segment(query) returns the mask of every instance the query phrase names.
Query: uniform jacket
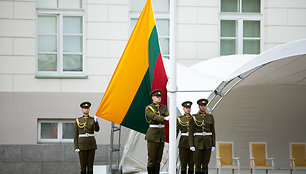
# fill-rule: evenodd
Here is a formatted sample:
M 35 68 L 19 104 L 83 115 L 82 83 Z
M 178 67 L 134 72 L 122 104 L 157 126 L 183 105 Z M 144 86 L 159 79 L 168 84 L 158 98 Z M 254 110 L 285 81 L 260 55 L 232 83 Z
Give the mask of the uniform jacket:
M 214 119 L 213 115 L 205 113 L 203 114 L 194 114 L 189 124 L 189 138 L 188 136 L 189 142 L 189 146 L 192 147 L 203 150 L 204 149 L 210 149 L 211 147 L 215 147 L 215 132 Z M 200 133 L 204 131 L 205 132 L 210 132 L 213 134 L 209 136 L 201 136 L 197 135 L 195 136 L 191 136 L 195 133 Z M 204 120 L 204 124 L 203 125 L 202 124 Z M 198 125 L 202 125 L 203 126 L 200 126 Z
M 189 132 L 189 121 L 191 120 L 192 116 L 190 115 L 182 115 L 177 118 L 177 136 L 180 130 L 182 132 L 180 133 L 185 133 Z M 181 136 L 180 138 L 178 147 L 180 148 L 184 148 L 189 149 L 189 147 L 188 136 Z
M 164 117 L 169 116 L 169 113 L 166 106 L 161 104 L 156 104 L 152 103 L 145 108 L 145 112 L 146 118 L 149 124 L 152 125 L 163 125 L 164 123 Z M 165 140 L 165 132 L 164 128 L 151 128 L 149 127 L 146 133 L 145 140 L 151 141 L 154 142 L 164 142 Z
M 98 122 L 94 122 L 94 118 L 89 116 L 88 118 L 81 117 L 76 119 L 74 129 L 74 149 L 85 150 L 93 150 L 97 149 L 97 147 L 95 137 L 79 137 L 79 134 L 83 134 L 87 133 L 90 134 L 94 134 L 94 131 L 98 132 L 100 128 Z M 79 124 L 78 126 L 77 121 L 78 119 Z M 86 123 L 84 127 L 81 126 L 84 125 L 85 122 Z

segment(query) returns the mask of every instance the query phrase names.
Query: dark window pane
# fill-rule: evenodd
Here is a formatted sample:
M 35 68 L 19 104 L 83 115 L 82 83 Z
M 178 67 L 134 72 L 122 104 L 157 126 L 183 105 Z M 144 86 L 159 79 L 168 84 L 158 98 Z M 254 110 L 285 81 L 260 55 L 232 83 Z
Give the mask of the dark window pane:
M 243 37 L 260 37 L 260 21 L 243 21 Z
M 260 0 L 242 0 L 242 12 L 249 12 L 256 13 L 260 13 Z
M 74 123 L 63 123 L 63 133 L 62 138 L 65 139 L 73 139 L 74 129 Z
M 235 37 L 236 35 L 236 21 L 234 20 L 221 20 L 221 37 Z
M 244 40 L 243 43 L 243 54 L 259 54 L 260 52 L 260 40 Z
M 240 1 L 236 0 L 221 0 L 221 12 L 238 12 L 239 10 L 239 9 L 238 6 L 239 8 L 238 2 Z
M 44 139 L 57 139 L 58 124 L 56 123 L 41 123 L 41 138 Z
M 221 52 L 220 55 L 231 55 L 236 54 L 236 40 L 221 40 L 221 49 L 220 47 Z
M 39 56 L 38 54 L 38 71 L 57 71 L 57 55 L 40 54 Z
M 64 71 L 82 71 L 83 65 L 82 67 L 83 63 L 82 65 L 83 60 L 82 59 L 82 55 L 64 55 L 63 66 L 64 64 Z

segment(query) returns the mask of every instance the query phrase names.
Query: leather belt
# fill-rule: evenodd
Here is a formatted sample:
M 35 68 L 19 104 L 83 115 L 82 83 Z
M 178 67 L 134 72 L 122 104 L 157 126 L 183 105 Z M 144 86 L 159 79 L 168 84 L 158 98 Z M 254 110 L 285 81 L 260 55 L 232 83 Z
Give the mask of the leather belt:
M 189 136 L 189 132 L 185 133 L 181 133 L 181 136 Z
M 92 134 L 87 133 L 83 134 L 79 134 L 79 137 L 94 137 L 96 135 Z
M 202 132 L 200 133 L 194 133 L 194 136 L 209 136 L 213 134 L 210 132 Z
M 164 125 L 160 125 L 162 124 L 158 125 L 149 125 L 150 128 L 164 128 Z

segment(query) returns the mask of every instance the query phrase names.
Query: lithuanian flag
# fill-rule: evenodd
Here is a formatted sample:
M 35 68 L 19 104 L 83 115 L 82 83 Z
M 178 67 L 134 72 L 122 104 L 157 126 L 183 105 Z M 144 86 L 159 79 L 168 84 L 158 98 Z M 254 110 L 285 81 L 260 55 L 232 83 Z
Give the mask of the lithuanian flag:
M 166 88 L 167 78 L 163 63 L 159 45 L 158 36 L 151 3 L 151 0 L 147 0 L 147 1 L 137 23 L 123 53 L 106 91 L 98 109 L 96 115 L 102 118 L 140 132 L 145 133 L 148 127 L 148 124 L 145 117 L 145 108 L 148 104 L 152 103 L 152 99 L 149 95 L 150 91 L 156 89 L 162 89 L 162 104 L 167 104 L 167 93 Z

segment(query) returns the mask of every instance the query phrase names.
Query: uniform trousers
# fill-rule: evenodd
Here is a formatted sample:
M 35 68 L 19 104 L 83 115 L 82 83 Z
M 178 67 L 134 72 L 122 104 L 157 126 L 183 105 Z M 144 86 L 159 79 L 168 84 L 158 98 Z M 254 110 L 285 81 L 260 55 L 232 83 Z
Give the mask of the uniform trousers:
M 164 143 L 165 142 L 158 142 L 147 141 L 148 160 L 147 168 L 148 167 L 153 167 L 155 166 L 159 168 L 161 161 L 163 153 Z
M 179 155 L 181 166 L 181 171 L 182 171 L 186 172 L 187 170 L 187 164 L 188 166 L 188 170 L 189 170 L 188 174 L 189 173 L 192 171 L 194 171 L 194 152 L 193 152 L 188 148 L 179 148 Z
M 208 172 L 208 165 L 210 160 L 211 154 L 211 149 L 197 149 L 196 147 L 195 154 L 195 163 L 196 167 L 195 168 L 195 172 Z
M 80 150 L 79 155 L 81 170 L 81 172 L 86 172 L 86 167 L 87 169 L 87 171 L 92 172 L 93 170 L 93 166 L 95 154 L 95 150 Z

